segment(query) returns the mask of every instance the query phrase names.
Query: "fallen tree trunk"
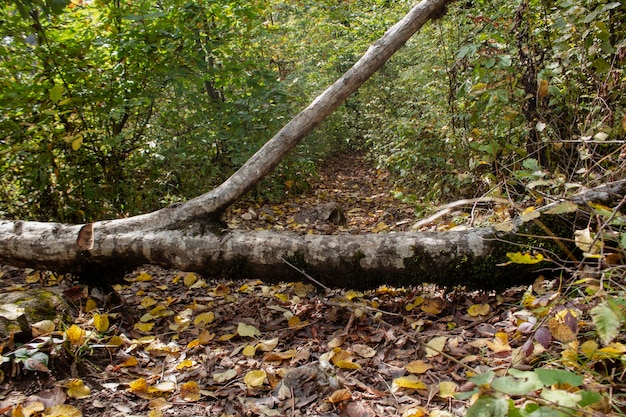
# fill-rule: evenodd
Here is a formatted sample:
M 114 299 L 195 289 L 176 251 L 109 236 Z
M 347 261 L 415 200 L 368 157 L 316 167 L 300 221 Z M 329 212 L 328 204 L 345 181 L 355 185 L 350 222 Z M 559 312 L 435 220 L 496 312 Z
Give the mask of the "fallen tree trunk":
M 520 249 L 502 242 L 503 234 L 496 240 L 496 234 L 491 227 L 461 231 L 388 233 L 356 235 L 317 235 L 267 231 L 231 231 L 221 234 L 203 230 L 196 226 L 185 230 L 139 231 L 116 234 L 103 237 L 97 246 L 88 251 L 66 250 L 68 239 L 74 239 L 78 226 L 63 226 L 46 223 L 29 222 L 21 223 L 17 230 L 12 222 L 0 222 L 0 262 L 25 267 L 41 268 L 78 273 L 88 282 L 96 284 L 106 280 L 121 279 L 123 273 L 143 264 L 152 264 L 220 277 L 241 278 L 252 277 L 270 281 L 302 280 L 303 276 L 287 264 L 285 260 L 303 269 L 327 286 L 349 286 L 355 288 L 371 288 L 384 284 L 405 285 L 426 282 L 487 288 L 510 284 L 512 276 L 527 278 L 532 269 L 527 266 L 513 265 L 498 267 L 499 263 L 506 261 L 505 252 Z

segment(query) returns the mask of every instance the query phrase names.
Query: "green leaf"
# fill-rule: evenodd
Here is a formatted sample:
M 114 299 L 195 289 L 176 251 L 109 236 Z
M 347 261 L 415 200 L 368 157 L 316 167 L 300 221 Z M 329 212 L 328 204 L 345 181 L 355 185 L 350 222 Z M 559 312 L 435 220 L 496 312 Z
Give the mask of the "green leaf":
M 557 369 L 551 369 L 539 368 L 534 371 L 538 376 L 542 383 L 546 386 L 551 386 L 557 384 L 562 384 L 566 383 L 572 386 L 578 386 L 582 384 L 583 380 L 582 376 L 577 375 L 569 371 Z
M 496 378 L 492 381 L 491 386 L 494 389 L 505 394 L 512 395 L 523 395 L 542 387 L 541 383 L 537 377 L 537 382 L 539 382 L 539 386 L 533 381 L 526 380 L 515 378 L 511 376 L 505 376 Z
M 503 417 L 507 416 L 509 406 L 507 398 L 497 398 L 489 396 L 482 396 L 474 402 L 474 403 L 467 411 L 466 417 Z
M 605 301 L 591 309 L 590 313 L 597 332 L 605 345 L 611 342 L 619 333 L 623 323 L 623 319 L 619 313 L 615 309 L 611 307 L 607 301 Z
M 580 391 L 581 396 L 582 398 L 580 402 L 577 404 L 581 407 L 584 407 L 597 403 L 601 400 L 602 396 L 601 394 L 596 392 L 588 391 L 582 390 L 584 391 Z
M 50 100 L 54 102 L 55 103 L 57 103 L 63 98 L 64 88 L 61 84 L 56 84 L 50 89 L 49 94 Z
M 582 400 L 581 394 L 577 392 L 573 393 L 563 390 L 552 390 L 546 389 L 541 392 L 541 397 L 560 407 L 575 408 L 578 403 Z
M 491 371 L 487 371 L 489 372 L 481 373 L 469 378 L 470 381 L 479 386 L 481 385 L 490 384 L 493 379 L 495 376 L 495 372 Z

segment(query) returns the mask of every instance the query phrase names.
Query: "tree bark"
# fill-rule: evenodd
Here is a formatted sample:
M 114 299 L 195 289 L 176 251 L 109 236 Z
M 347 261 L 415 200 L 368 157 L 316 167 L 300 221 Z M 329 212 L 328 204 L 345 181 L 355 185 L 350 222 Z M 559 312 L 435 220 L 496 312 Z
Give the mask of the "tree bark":
M 497 234 L 492 228 L 476 229 L 462 232 L 377 234 L 373 235 L 300 235 L 284 232 L 248 232 L 220 230 L 216 220 L 222 212 L 270 172 L 289 151 L 380 68 L 433 15 L 441 13 L 449 0 L 424 0 L 373 44 L 357 63 L 285 126 L 220 187 L 187 202 L 135 217 L 97 222 L 85 225 L 14 221 L 0 221 L 0 262 L 17 266 L 76 272 L 86 280 L 101 284 L 136 266 L 147 263 L 197 272 L 241 277 L 248 274 L 257 278 L 285 280 L 303 278 L 285 260 L 313 274 L 326 284 L 369 287 L 385 283 L 408 284 L 428 281 L 451 285 L 468 283 L 469 275 L 481 277 L 485 287 L 491 286 L 505 274 L 511 274 L 512 269 L 498 269 L 497 263 L 505 260 L 503 254 L 509 247 L 496 240 Z M 528 268 L 523 266 L 518 273 L 524 273 Z

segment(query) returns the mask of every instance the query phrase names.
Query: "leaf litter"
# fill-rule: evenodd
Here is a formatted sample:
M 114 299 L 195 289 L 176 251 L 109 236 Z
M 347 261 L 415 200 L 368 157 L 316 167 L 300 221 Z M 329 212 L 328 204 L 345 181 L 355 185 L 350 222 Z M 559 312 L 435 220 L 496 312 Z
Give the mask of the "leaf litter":
M 565 298 L 558 282 L 539 278 L 533 286 L 512 288 L 500 294 L 441 289 L 428 285 L 405 288 L 381 287 L 371 291 L 331 290 L 322 293 L 307 281 L 269 285 L 257 280 L 213 281 L 192 273 L 147 266 L 126 275 L 126 284 L 116 287 L 117 294 L 109 294 L 74 283 L 70 277 L 0 266 L 0 280 L 5 292 L 45 287 L 61 288 L 69 307 L 52 319 L 33 323 L 30 330 L 10 333 L 1 341 L 0 412 L 10 416 L 235 416 L 244 415 L 277 416 L 319 415 L 332 416 L 438 416 L 471 415 L 479 407 L 506 412 L 510 401 L 578 407 L 586 414 L 610 414 L 608 402 L 597 400 L 604 388 L 590 384 L 589 371 L 608 367 L 618 383 L 624 371 L 621 361 L 626 352 L 618 326 L 620 308 L 606 302 L 590 310 L 585 296 Z M 384 175 L 351 161 L 351 178 L 342 173 L 334 182 L 328 173 L 320 174 L 327 186 L 307 199 L 309 206 L 332 197 L 348 210 L 346 225 L 317 220 L 302 224 L 288 219 L 302 207 L 303 199 L 272 207 L 273 219 L 240 215 L 251 210 L 239 204 L 229 212 L 230 226 L 249 228 L 290 228 L 310 233 L 405 230 L 413 222 L 409 208 L 373 189 L 387 186 Z M 595 322 L 602 330 L 602 345 L 589 335 Z M 369 174 L 375 174 L 375 187 L 361 189 Z M 623 385 L 616 384 L 611 395 L 624 395 Z M 348 197 L 343 197 L 340 184 L 348 185 Z

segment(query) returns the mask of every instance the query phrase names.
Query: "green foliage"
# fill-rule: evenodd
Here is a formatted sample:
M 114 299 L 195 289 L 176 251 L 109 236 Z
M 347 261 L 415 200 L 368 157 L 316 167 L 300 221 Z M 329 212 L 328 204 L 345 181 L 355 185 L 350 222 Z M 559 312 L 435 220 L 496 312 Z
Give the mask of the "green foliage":
M 54 15 L 22 14 L 10 5 L 1 9 L 2 35 L 0 70 L 0 105 L 3 110 L 0 125 L 4 138 L 0 144 L 0 153 L 5 156 L 0 166 L 2 207 L 5 216 L 78 222 L 93 219 L 142 213 L 177 200 L 194 196 L 209 189 L 238 167 L 282 124 L 287 109 L 284 90 L 278 83 L 261 42 L 272 34 L 264 28 L 265 2 L 195 4 L 174 0 L 160 4 L 142 3 L 94 2 L 75 4 Z
M 472 391 L 460 394 L 458 398 L 468 398 L 474 395 L 479 395 L 467 412 L 467 416 L 491 416 L 495 417 L 516 416 L 553 416 L 557 417 L 570 415 L 570 411 L 582 410 L 599 402 L 601 398 L 600 393 L 580 389 L 584 378 L 569 371 L 556 369 L 539 368 L 532 371 L 509 370 L 509 375 L 497 377 L 493 371 L 471 377 L 470 380 L 478 387 Z M 506 396 L 520 396 L 527 400 L 523 403 L 515 402 Z

